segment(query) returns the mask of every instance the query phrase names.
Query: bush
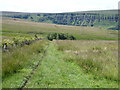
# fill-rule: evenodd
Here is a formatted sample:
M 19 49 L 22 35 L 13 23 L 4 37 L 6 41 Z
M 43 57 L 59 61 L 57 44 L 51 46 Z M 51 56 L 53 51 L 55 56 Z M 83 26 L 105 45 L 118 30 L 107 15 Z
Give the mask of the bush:
M 76 38 L 72 35 L 61 33 L 50 33 L 52 34 L 48 34 L 47 39 L 51 41 L 54 39 L 59 40 L 75 40 Z

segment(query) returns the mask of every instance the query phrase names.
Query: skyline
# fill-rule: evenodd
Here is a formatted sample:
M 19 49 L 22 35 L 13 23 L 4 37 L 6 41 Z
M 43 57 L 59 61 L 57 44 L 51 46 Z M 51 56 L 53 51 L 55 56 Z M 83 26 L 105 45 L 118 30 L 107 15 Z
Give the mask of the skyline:
M 88 0 L 90 1 L 84 0 L 85 1 L 77 0 L 20 0 L 22 1 L 14 0 L 1 0 L 0 11 L 8 11 L 23 12 L 29 12 L 33 13 L 37 12 L 42 13 L 55 13 L 70 12 L 84 11 L 99 10 L 103 10 L 118 9 L 118 4 L 119 0 L 100 0 L 102 1 L 94 0 Z

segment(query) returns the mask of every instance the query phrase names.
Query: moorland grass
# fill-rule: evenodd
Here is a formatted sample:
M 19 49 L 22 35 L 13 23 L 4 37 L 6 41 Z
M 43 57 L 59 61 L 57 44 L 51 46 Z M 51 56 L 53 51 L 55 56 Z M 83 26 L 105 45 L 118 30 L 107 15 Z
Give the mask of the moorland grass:
M 2 57 L 2 74 L 3 80 L 6 76 L 10 76 L 8 75 L 15 73 L 20 69 L 24 67 L 28 64 L 29 64 L 30 61 L 29 60 L 33 55 L 39 53 L 43 52 L 45 44 L 46 41 L 38 41 L 30 45 L 26 45 L 23 47 L 19 47 L 15 49 L 15 48 L 9 52 L 10 51 L 6 52 L 3 52 Z
M 31 73 L 32 72 L 34 67 L 35 67 L 38 62 L 41 62 L 42 59 L 41 58 L 44 54 L 43 53 L 39 53 L 39 54 L 32 55 L 32 57 L 27 61 L 29 61 L 27 65 L 26 65 L 16 73 L 13 74 L 8 76 L 9 77 L 4 78 L 3 82 L 2 83 L 2 88 L 21 88 L 21 87 L 25 81 L 26 80 L 26 76 L 27 78 Z
M 91 73 L 97 77 L 95 78 L 105 78 L 110 80 L 117 81 L 118 79 L 118 48 L 117 44 L 118 45 L 117 41 L 91 41 L 93 40 L 89 41 L 88 40 L 72 41 L 66 40 L 64 41 L 56 41 L 57 44 L 59 48 L 58 49 L 64 52 L 67 55 L 64 58 L 64 60 L 71 62 L 76 62 L 79 66 L 83 68 L 83 71 L 87 73 Z
M 10 38 L 21 36 L 31 37 L 31 35 L 39 34 L 45 37 L 50 33 L 67 33 L 73 35 L 78 40 L 74 41 L 56 41 L 58 49 L 58 51 L 52 43 L 48 50 L 48 54 L 44 59 L 41 66 L 37 69 L 36 73 L 31 80 L 31 84 L 30 82 L 27 87 L 58 87 L 117 87 L 117 76 L 118 72 L 117 60 L 118 58 L 117 53 L 118 49 L 117 45 L 117 41 L 106 41 L 109 40 L 117 40 L 118 38 L 118 31 L 107 30 L 99 29 L 91 27 L 67 26 L 65 25 L 57 25 L 53 24 L 41 23 L 30 22 L 22 20 L 23 21 L 16 19 L 16 20 L 8 18 L 4 20 L 3 19 L 2 25 L 3 23 L 3 29 L 2 31 L 5 38 Z M 6 80 L 4 85 L 10 80 L 16 80 L 14 79 L 13 79 L 15 74 L 13 73 L 16 73 L 20 70 L 25 67 L 31 62 L 30 59 L 38 53 L 43 51 L 45 45 L 45 41 L 40 41 L 27 46 L 26 44 L 24 47 L 18 48 L 9 52 L 3 53 L 2 59 L 3 63 L 2 62 L 3 76 L 3 80 L 10 75 L 13 74 L 13 77 Z M 94 77 L 90 77 L 85 75 L 89 74 L 89 73 L 96 76 Z M 104 41 L 90 41 L 92 40 L 106 40 Z M 86 72 L 86 74 L 81 73 L 79 70 Z M 101 78 L 106 80 L 103 83 L 101 80 Z M 84 78 L 88 79 L 92 78 L 92 80 L 85 80 Z M 19 76 L 19 74 L 16 74 L 15 78 Z M 68 75 L 72 75 L 73 76 L 68 77 Z M 80 79 L 82 83 L 80 85 Z M 64 53 L 64 57 L 62 57 L 63 55 Z M 61 70 L 61 72 L 58 71 Z M 79 40 L 81 41 L 76 41 Z M 62 51 L 61 53 L 59 52 Z M 57 79 L 60 78 L 59 80 Z
M 53 41 L 52 41 L 49 46 L 47 50 L 47 52 L 44 58 L 43 59 L 41 64 L 35 72 L 34 74 L 25 87 L 26 88 L 117 88 L 118 86 L 116 81 L 109 80 L 105 79 L 97 79 L 93 77 L 95 76 L 91 74 L 87 74 L 82 71 L 83 68 L 80 68 L 79 65 L 74 62 L 70 62 L 66 61 L 64 57 L 67 54 L 65 54 L 57 49 L 59 48 L 57 47 L 55 42 Z
M 7 20 L 3 18 L 3 22 L 2 25 L 3 27 L 2 32 L 15 33 L 31 33 L 35 34 L 36 33 L 43 34 L 45 36 L 46 34 L 53 33 L 68 33 L 73 35 L 73 37 L 74 35 L 76 39 L 81 40 L 117 40 L 118 38 L 118 32 L 117 30 L 113 31 L 115 30 L 109 30 L 99 29 L 92 27 L 84 27 L 76 26 L 60 25 L 53 24 L 43 23 L 39 23 L 33 22 L 23 21 L 11 19 L 12 20 L 7 19 Z

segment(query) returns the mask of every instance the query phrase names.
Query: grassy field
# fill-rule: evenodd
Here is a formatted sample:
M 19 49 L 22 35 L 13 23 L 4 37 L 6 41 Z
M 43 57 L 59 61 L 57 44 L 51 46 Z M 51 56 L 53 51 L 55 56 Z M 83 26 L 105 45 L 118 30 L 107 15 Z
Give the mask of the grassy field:
M 3 35 L 5 34 L 7 36 L 13 35 L 17 33 L 26 33 L 28 34 L 29 32 L 29 35 L 34 34 L 42 35 L 44 36 L 48 34 L 49 33 L 57 32 L 58 33 L 68 33 L 73 35 L 79 40 L 117 40 L 118 38 L 118 32 L 117 30 L 113 31 L 115 30 L 107 30 L 99 29 L 92 27 L 85 27 L 75 26 L 59 25 L 53 24 L 43 23 L 39 23 L 27 21 L 19 20 L 7 18 L 3 18 L 3 28 L 2 32 L 3 30 Z
M 70 61 L 71 63 L 71 61 L 76 62 L 79 66 L 83 68 L 83 72 L 84 71 L 87 73 L 91 73 L 97 76 L 100 76 L 101 78 L 105 77 L 104 78 L 112 80 L 118 80 L 118 42 L 116 41 L 95 41 L 82 40 L 78 41 L 56 41 L 58 46 L 60 47 L 58 49 L 62 51 L 67 55 L 64 57 L 66 61 Z
M 20 88 L 25 79 L 25 77 L 31 73 L 39 62 L 41 61 L 41 58 L 44 54 L 44 50 L 45 52 L 46 47 L 48 44 L 48 42 L 44 40 L 45 41 L 37 41 L 34 43 L 28 46 L 27 45 L 23 47 L 15 48 L 14 49 L 14 50 L 6 52 L 3 52 L 2 57 L 2 87 L 5 88 Z
M 52 42 L 52 43 L 48 49 L 47 55 L 46 56 L 43 60 L 40 67 L 38 67 L 38 69 L 35 73 L 33 77 L 31 78 L 29 82 L 26 86 L 26 88 L 34 88 L 32 87 L 39 88 L 92 88 L 90 87 L 95 88 L 117 88 L 118 86 L 117 82 L 116 80 L 112 80 L 104 78 L 99 78 L 95 76 L 93 74 L 87 73 L 84 72 L 83 68 L 82 68 L 77 64 L 73 61 L 69 61 L 63 58 L 67 57 L 65 56 L 67 55 L 57 49 L 59 49 L 58 45 L 56 45 L 56 42 Z M 69 59 L 70 54 L 68 57 L 67 59 Z M 117 71 L 116 69 L 114 72 Z M 117 74 L 116 72 L 115 74 Z M 89 64 L 89 61 L 88 62 Z
M 34 73 L 25 86 L 25 88 L 117 88 L 118 86 L 117 81 L 112 79 L 104 78 L 105 77 L 100 78 L 98 74 L 98 77 L 97 77 L 92 73 L 86 73 L 83 68 L 78 65 L 80 64 L 75 64 L 77 63 L 73 61 L 69 61 L 65 59 L 66 55 L 64 52 L 59 50 L 59 47 L 58 42 L 54 41 L 56 42 L 49 42 L 49 46 L 46 53 L 43 58 L 42 60 L 40 55 L 33 55 L 35 56 L 30 59 L 32 61 L 31 64 L 34 65 L 33 62 L 35 63 L 36 62 L 39 60 L 41 61 L 41 63 L 38 67 L 34 72 Z M 24 77 L 27 77 L 31 71 L 31 67 L 30 65 L 25 67 L 18 72 L 4 79 L 3 83 L 3 87 L 6 88 L 13 88 L 15 87 L 20 88 L 22 84 L 25 80 L 26 78 Z M 17 78 L 17 82 L 16 80 Z
M 10 46 L 11 47 L 4 51 L 3 49 L 2 54 L 2 79 L 3 83 L 2 87 L 5 88 L 61 88 L 117 88 L 118 86 L 118 41 L 117 43 L 118 37 L 118 31 L 110 30 L 99 29 L 92 27 L 69 26 L 65 25 L 60 25 L 44 23 L 39 23 L 27 21 L 19 19 L 9 18 L 4 18 L 3 16 L 2 29 L 2 41 L 0 45 L 0 48 L 4 49 L 3 48 L 2 44 L 7 43 L 9 47 Z M 47 35 L 51 33 L 63 33 L 72 35 L 77 39 L 75 40 L 55 40 L 51 41 L 47 40 Z M 26 44 L 22 46 L 18 45 L 14 46 L 16 39 L 20 44 L 27 40 L 28 41 L 32 40 L 35 41 L 28 45 Z M 41 39 L 37 41 L 36 37 Z
M 2 61 L 3 59 L 2 64 L 2 75 L 3 79 L 9 75 L 13 73 L 15 73 L 20 69 L 24 67 L 32 61 L 27 61 L 35 54 L 39 54 L 37 53 L 43 52 L 44 46 L 45 41 L 38 41 L 40 42 L 36 42 L 31 45 L 27 46 L 27 45 L 23 47 L 19 48 L 13 48 L 15 49 L 9 52 L 4 52 L 2 56 Z

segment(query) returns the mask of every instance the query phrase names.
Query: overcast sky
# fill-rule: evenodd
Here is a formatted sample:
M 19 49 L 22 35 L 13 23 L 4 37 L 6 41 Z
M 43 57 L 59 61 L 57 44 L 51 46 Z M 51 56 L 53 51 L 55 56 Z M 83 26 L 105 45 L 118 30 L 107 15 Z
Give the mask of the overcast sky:
M 116 9 L 118 8 L 118 4 L 119 0 L 0 0 L 0 2 L 3 2 L 1 3 L 0 4 L 0 11 L 10 11 L 25 12 L 35 12 L 54 13 L 67 12 L 80 11 L 95 10 L 101 10 Z

